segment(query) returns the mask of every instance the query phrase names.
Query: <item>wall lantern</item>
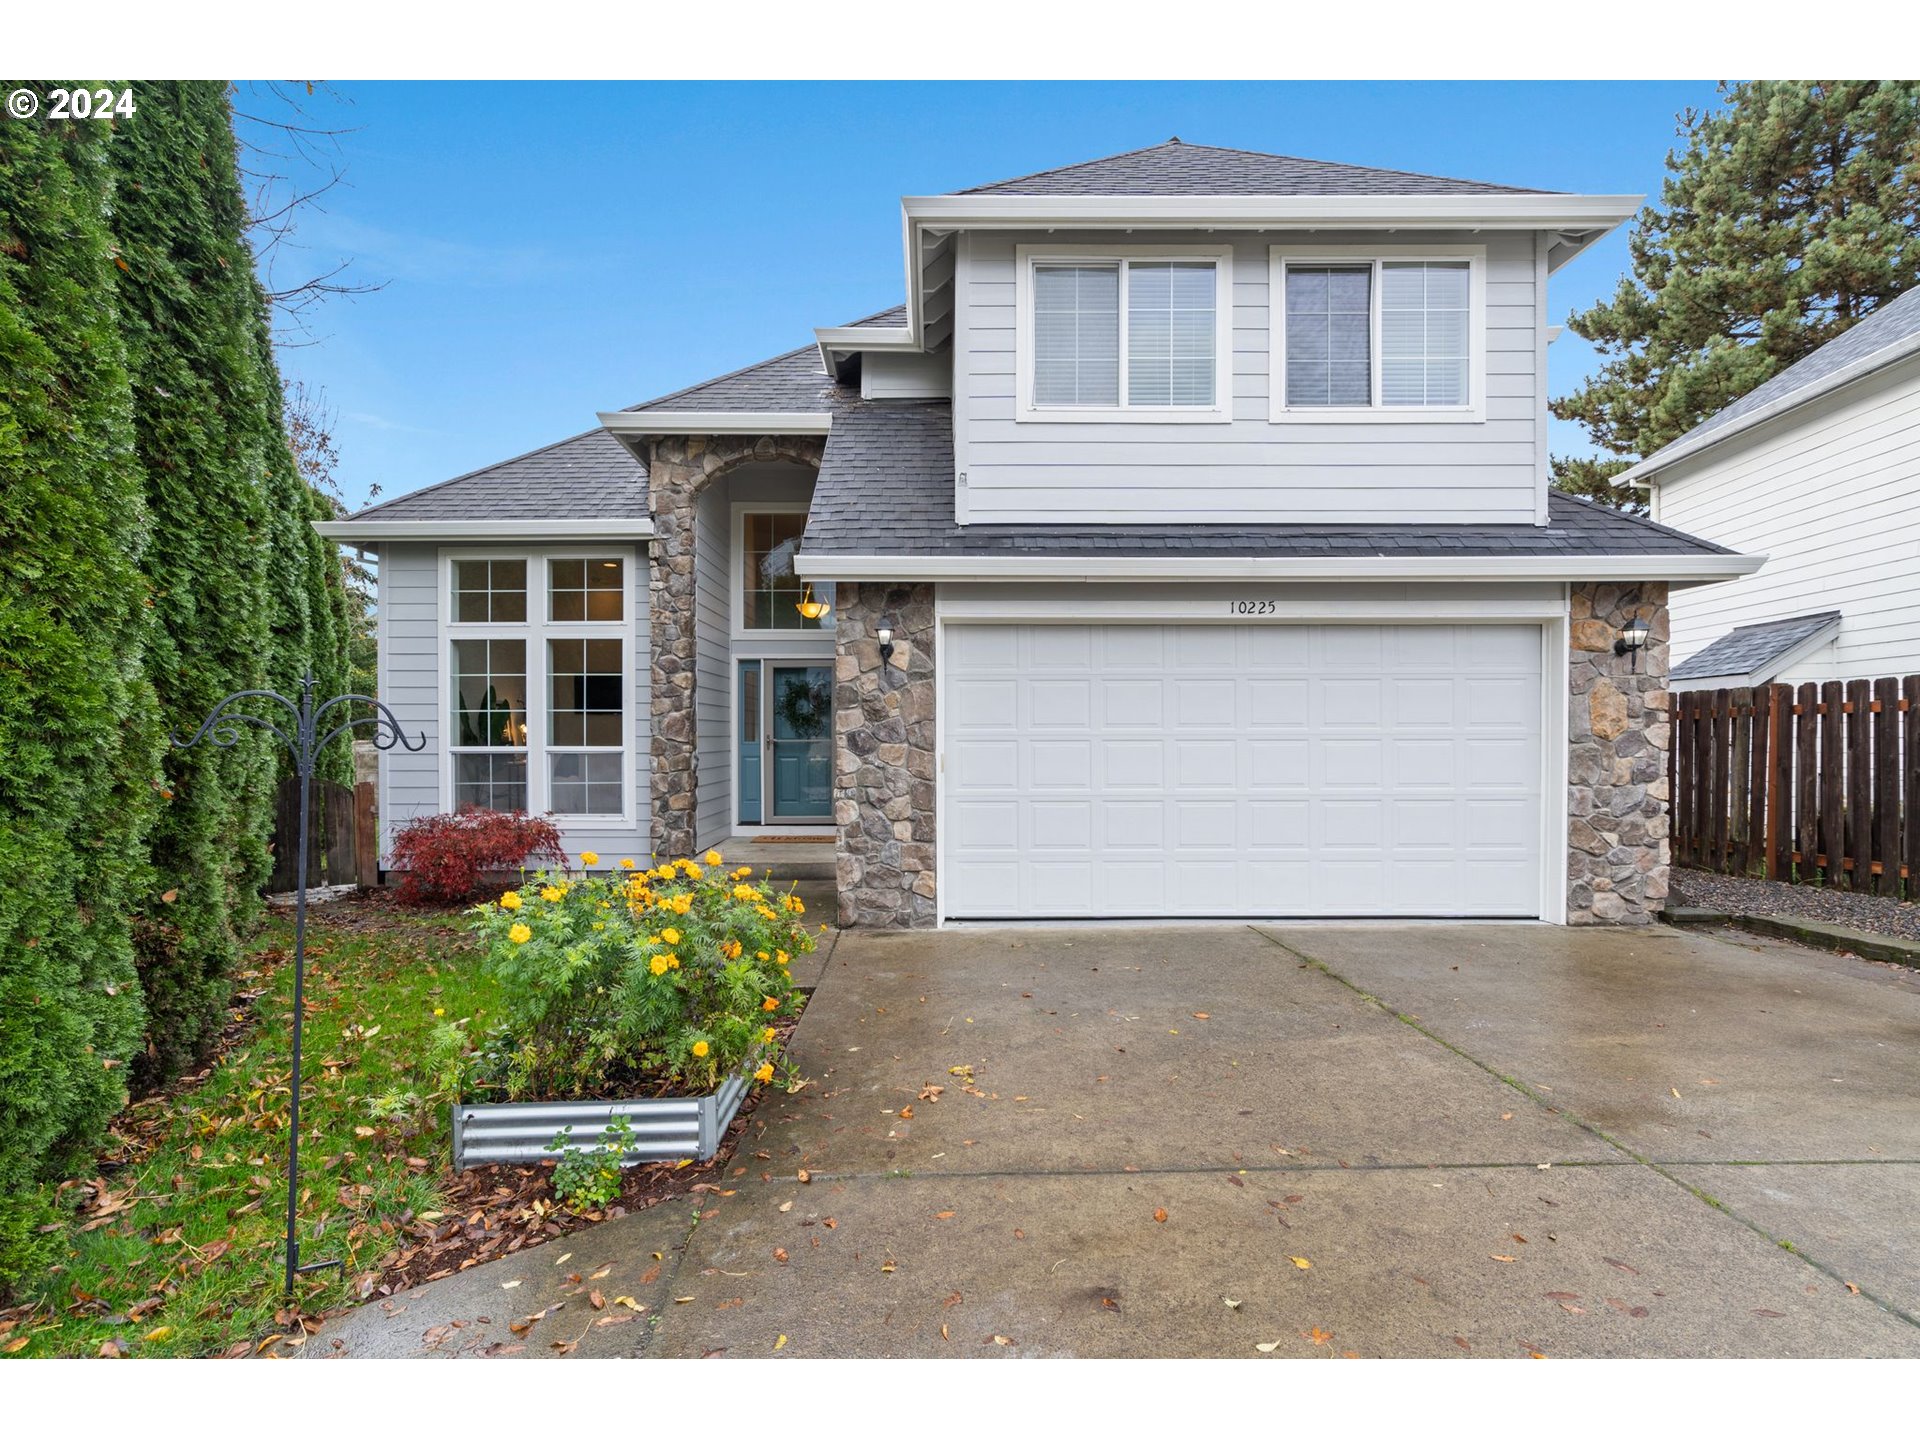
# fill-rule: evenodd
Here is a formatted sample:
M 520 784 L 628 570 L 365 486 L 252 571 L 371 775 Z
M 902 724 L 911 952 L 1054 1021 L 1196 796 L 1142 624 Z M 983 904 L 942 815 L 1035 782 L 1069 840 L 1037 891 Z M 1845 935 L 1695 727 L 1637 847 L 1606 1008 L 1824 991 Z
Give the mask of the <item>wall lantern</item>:
M 1631 656 L 1630 669 L 1637 671 L 1637 654 L 1647 645 L 1650 634 L 1650 626 L 1646 618 L 1636 617 L 1627 622 L 1621 629 L 1614 645 L 1614 654 Z
M 803 587 L 803 595 L 796 607 L 802 617 L 810 621 L 817 621 L 832 611 L 831 602 L 815 599 L 810 584 Z
M 892 629 L 883 627 L 876 630 L 876 637 L 879 642 L 879 653 L 883 669 L 889 663 L 894 652 L 894 647 L 892 643 Z

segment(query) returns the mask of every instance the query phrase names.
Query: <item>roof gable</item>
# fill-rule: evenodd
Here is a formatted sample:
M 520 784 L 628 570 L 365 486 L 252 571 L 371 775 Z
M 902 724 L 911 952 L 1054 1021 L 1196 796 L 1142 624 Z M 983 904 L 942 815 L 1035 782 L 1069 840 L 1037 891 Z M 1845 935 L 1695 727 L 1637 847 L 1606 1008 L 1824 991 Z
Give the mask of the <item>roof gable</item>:
M 1239 196 L 1258 195 L 1295 196 L 1545 194 L 1553 192 L 1182 142 L 1177 137 L 1158 145 L 953 192 L 964 195 Z

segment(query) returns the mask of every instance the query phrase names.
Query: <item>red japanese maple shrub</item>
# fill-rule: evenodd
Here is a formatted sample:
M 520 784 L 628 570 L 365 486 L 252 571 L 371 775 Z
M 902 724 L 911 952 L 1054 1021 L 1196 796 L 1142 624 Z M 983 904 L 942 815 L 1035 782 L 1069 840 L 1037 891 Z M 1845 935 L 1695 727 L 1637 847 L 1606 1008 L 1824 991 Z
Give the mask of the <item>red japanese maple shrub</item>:
M 404 871 L 396 897 L 407 904 L 459 903 L 476 898 L 489 875 L 518 871 L 532 864 L 564 865 L 560 831 L 549 819 L 517 811 L 507 812 L 475 808 L 421 817 L 407 823 L 395 835 L 392 852 L 393 868 Z

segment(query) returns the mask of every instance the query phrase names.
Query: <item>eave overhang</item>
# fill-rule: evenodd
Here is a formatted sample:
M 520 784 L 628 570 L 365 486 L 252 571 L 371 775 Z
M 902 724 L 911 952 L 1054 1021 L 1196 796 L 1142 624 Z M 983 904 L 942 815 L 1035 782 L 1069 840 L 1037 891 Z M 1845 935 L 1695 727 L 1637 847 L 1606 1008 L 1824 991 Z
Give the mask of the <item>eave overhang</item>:
M 831 425 L 831 412 L 771 411 L 677 411 L 658 410 L 600 412 L 596 418 L 608 430 L 620 438 L 668 435 L 760 434 L 773 435 L 826 435 Z
M 1702 554 L 1444 557 L 1349 556 L 1335 557 L 1040 555 L 810 555 L 803 547 L 795 559 L 795 573 L 819 581 L 1000 580 L 1055 582 L 1130 580 L 1209 581 L 1230 580 L 1379 582 L 1436 580 L 1486 582 L 1590 581 L 1664 582 L 1681 586 L 1714 583 L 1754 573 L 1765 563 L 1765 555 Z
M 344 519 L 313 522 L 314 530 L 325 538 L 348 544 L 388 541 L 567 539 L 598 540 L 647 540 L 655 534 L 651 519 L 644 517 L 585 517 L 556 519 L 530 519 L 526 518 L 410 520 L 370 518 L 364 520 Z

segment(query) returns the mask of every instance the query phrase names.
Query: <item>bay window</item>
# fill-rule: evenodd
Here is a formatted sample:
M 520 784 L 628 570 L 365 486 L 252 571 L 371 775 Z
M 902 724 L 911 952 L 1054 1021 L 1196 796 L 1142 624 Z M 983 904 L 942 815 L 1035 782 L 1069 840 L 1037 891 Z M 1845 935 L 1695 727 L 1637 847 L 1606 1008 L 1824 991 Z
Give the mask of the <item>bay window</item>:
M 631 556 L 620 554 L 538 554 L 453 556 L 447 566 L 448 807 L 552 812 L 569 817 L 625 817 L 630 786 L 633 629 L 628 596 Z
M 1118 247 L 1021 246 L 1017 378 L 1021 420 L 1225 420 L 1227 410 L 1231 287 L 1229 248 L 1212 246 L 1157 253 Z
M 1482 256 L 1480 247 L 1456 246 L 1430 249 L 1325 247 L 1275 248 L 1272 253 L 1272 420 L 1479 420 L 1484 410 Z

